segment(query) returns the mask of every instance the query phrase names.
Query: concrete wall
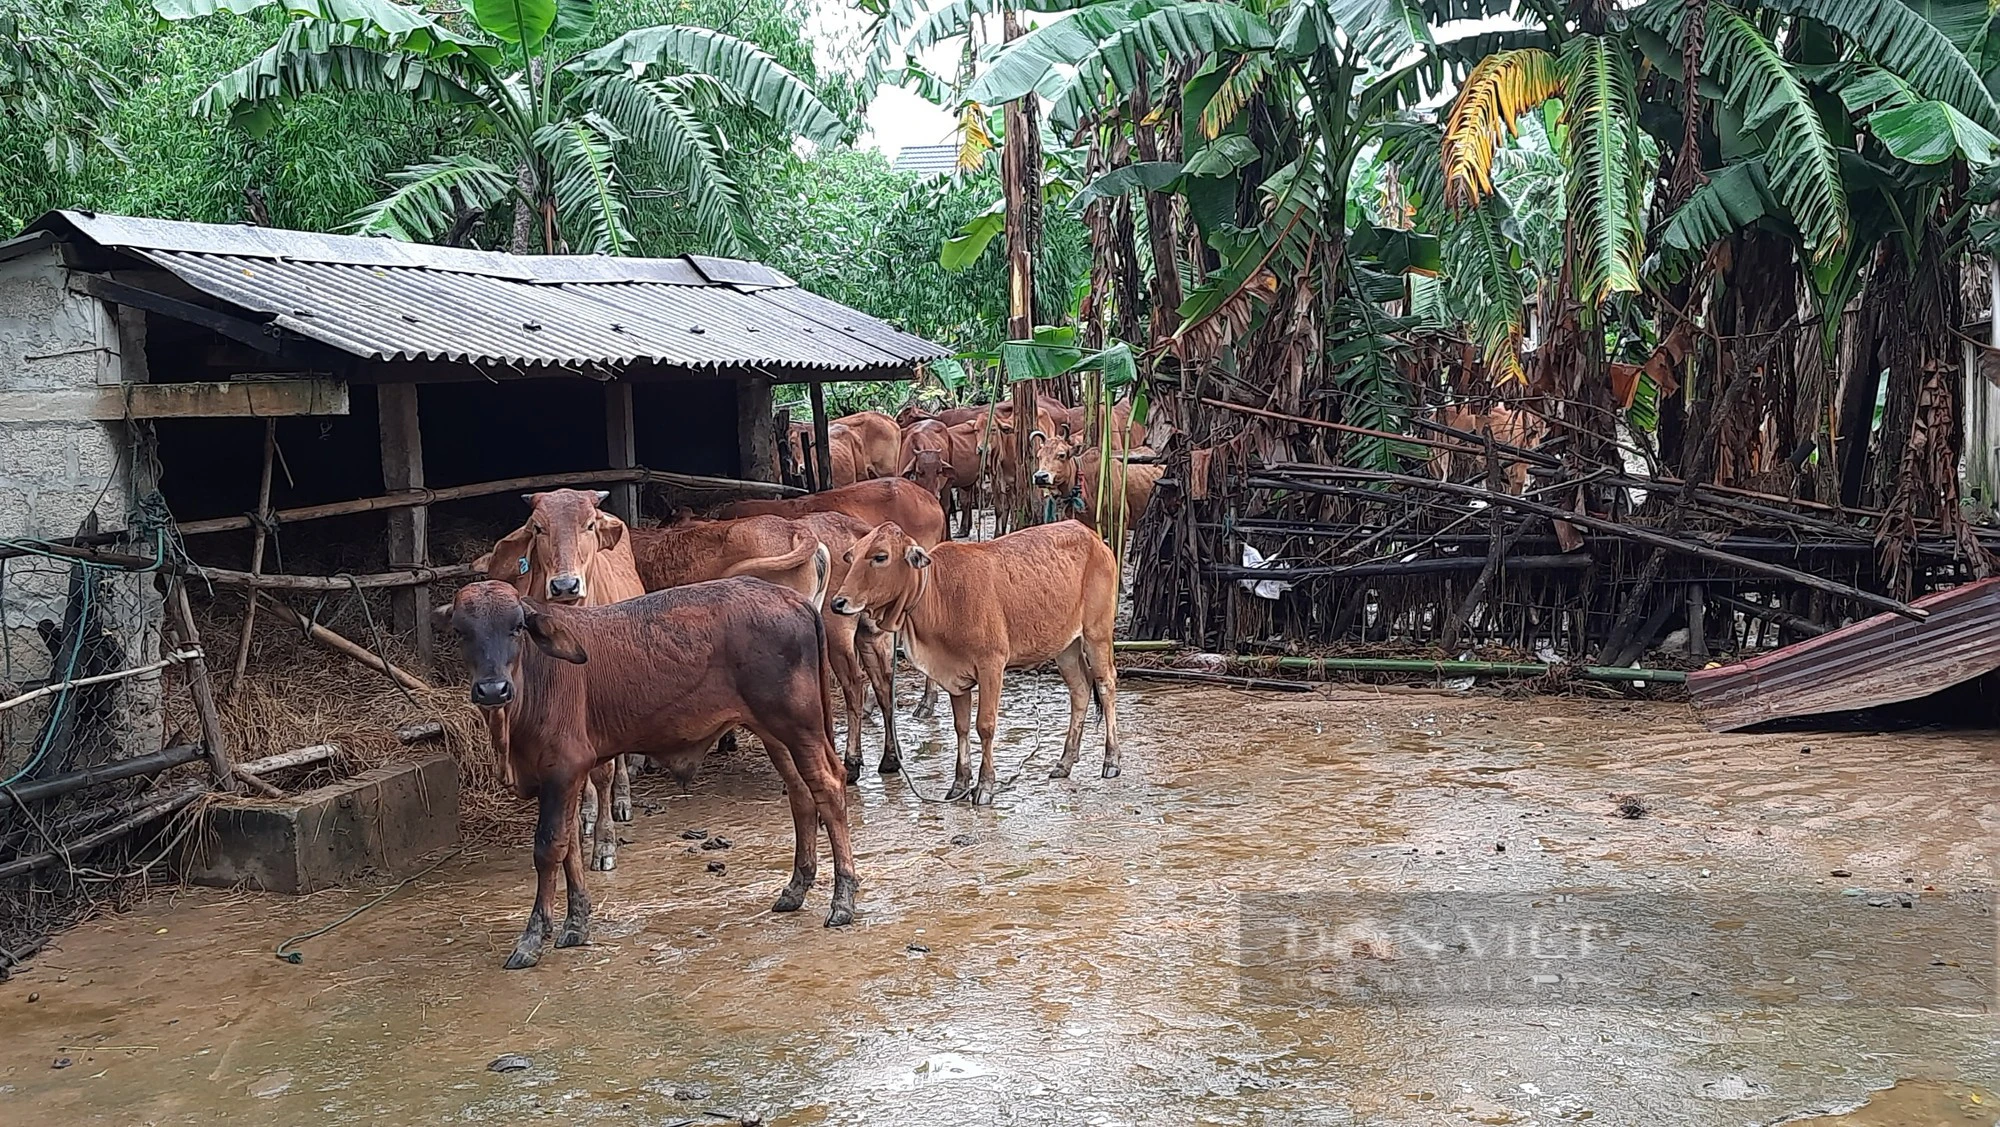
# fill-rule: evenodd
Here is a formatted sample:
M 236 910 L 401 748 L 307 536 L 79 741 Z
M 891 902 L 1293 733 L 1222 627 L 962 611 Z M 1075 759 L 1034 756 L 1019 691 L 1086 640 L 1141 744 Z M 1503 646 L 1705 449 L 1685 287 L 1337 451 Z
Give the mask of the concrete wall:
M 128 529 L 136 502 L 134 480 L 132 446 L 147 439 L 143 424 L 81 420 L 70 422 L 0 422 L 0 538 L 73 536 L 87 515 L 95 510 L 101 532 Z M 67 391 L 119 382 L 125 373 L 117 314 L 98 300 L 70 292 L 59 250 L 50 248 L 0 263 L 0 392 Z M 69 566 L 37 557 L 18 557 L 0 563 L 0 679 L 16 682 L 49 676 L 50 659 L 35 624 L 62 619 L 69 581 Z M 152 576 L 116 574 L 104 583 L 106 622 L 126 652 L 128 666 L 156 659 L 159 647 L 160 600 Z M 158 675 L 127 682 L 120 697 L 125 733 L 121 755 L 158 749 L 160 736 Z M 43 709 L 30 706 L 5 713 L 7 728 L 0 728 L 0 768 L 19 761 L 41 722 Z M 143 361 L 131 367 L 143 378 Z

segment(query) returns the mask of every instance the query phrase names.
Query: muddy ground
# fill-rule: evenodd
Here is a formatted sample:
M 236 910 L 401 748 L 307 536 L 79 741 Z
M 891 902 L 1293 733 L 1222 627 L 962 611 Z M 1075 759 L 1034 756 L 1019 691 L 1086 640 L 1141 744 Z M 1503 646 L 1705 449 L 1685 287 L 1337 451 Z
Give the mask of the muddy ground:
M 785 1124 L 1772 1124 L 1995 1124 L 2000 1088 L 1993 982 L 1992 858 L 2000 812 L 1992 736 L 1967 733 L 1707 735 L 1684 706 L 1345 687 L 1292 696 L 1127 683 L 1122 690 L 1124 777 L 1044 780 L 1060 739 L 1061 684 L 1018 677 L 1002 717 L 1001 798 L 991 811 L 921 804 L 901 780 L 864 776 L 853 818 L 863 885 L 857 926 L 823 930 L 830 872 L 800 915 L 768 913 L 790 865 L 787 813 L 769 766 L 748 754 L 713 764 L 688 796 L 649 774 L 616 873 L 593 875 L 597 941 L 518 973 L 500 970 L 532 896 L 525 810 L 521 846 L 469 851 L 283 964 L 272 946 L 367 901 L 387 884 L 299 898 L 193 890 L 69 932 L 0 991 L 0 1123 L 718 1123 L 748 1116 Z M 913 769 L 932 794 L 949 772 L 934 724 L 918 723 Z M 730 837 L 728 851 L 691 851 L 684 829 Z M 487 1070 L 505 1052 L 529 1058 L 524 1071 Z

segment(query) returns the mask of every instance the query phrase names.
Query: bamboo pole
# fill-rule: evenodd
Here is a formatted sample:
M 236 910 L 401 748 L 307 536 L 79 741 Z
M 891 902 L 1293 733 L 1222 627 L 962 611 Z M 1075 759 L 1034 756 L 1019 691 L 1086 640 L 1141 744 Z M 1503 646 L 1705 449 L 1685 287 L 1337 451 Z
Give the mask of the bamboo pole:
M 74 855 L 85 853 L 122 836 L 143 825 L 179 811 L 201 796 L 202 791 L 195 786 L 165 797 L 145 807 L 130 817 L 64 845 L 61 850 L 17 859 L 0 866 L 0 879 L 7 879 L 32 872 Z
M 505 493 L 618 482 L 657 483 L 693 490 L 749 492 L 783 497 L 800 495 L 805 491 L 781 484 L 650 470 L 641 467 L 546 474 L 450 487 L 388 492 L 379 496 L 276 511 L 272 516 L 279 525 L 413 506 L 425 505 Z M 251 517 L 239 515 L 178 524 L 182 537 L 249 528 L 255 523 Z
M 369 668 L 390 677 L 406 688 L 413 690 L 424 690 L 431 687 L 427 683 L 332 630 L 314 623 L 285 603 L 273 600 L 272 607 L 305 630 L 312 640 Z
M 203 749 L 197 745 L 186 744 L 84 770 L 0 790 L 0 811 L 15 804 L 62 796 L 78 790 L 131 778 L 153 775 L 203 758 Z
M 266 420 L 257 512 L 258 519 L 254 527 L 250 569 L 250 576 L 261 575 L 271 517 L 270 501 L 276 440 L 276 418 Z M 254 583 L 250 588 L 228 691 L 232 699 L 241 685 L 248 661 L 259 597 Z
M 321 762 L 334 758 L 343 753 L 337 744 L 321 743 L 239 764 L 238 770 L 254 775 L 260 775 Z
M 184 580 L 177 579 L 172 583 L 168 601 L 170 622 L 185 648 L 196 652 L 186 661 L 188 686 L 194 701 L 213 782 L 216 789 L 236 794 L 240 789 L 231 766 L 226 741 L 214 700 L 206 662 L 200 653 L 201 643 L 188 600 Z
M 364 589 L 407 587 L 470 577 L 479 573 L 470 563 L 449 566 L 419 568 L 348 577 L 342 576 L 264 575 L 210 568 L 190 569 L 190 573 L 220 586 L 304 592 L 347 591 L 357 585 Z
M 0 711 L 6 711 L 34 700 L 75 688 L 116 681 L 163 669 L 167 666 L 201 656 L 198 650 L 184 649 L 169 654 L 157 661 L 130 669 L 52 683 L 0 702 Z

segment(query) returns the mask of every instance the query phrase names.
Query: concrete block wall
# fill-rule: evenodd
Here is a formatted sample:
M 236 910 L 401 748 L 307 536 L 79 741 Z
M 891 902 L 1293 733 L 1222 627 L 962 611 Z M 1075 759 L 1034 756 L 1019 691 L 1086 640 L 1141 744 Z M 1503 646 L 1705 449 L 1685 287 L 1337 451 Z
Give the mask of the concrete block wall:
M 142 424 L 77 420 L 49 422 L 0 422 L 0 538 L 58 538 L 73 535 L 88 514 L 95 510 L 101 532 L 129 529 L 136 500 L 133 447 L 145 438 Z M 98 300 L 70 291 L 59 250 L 50 248 L 0 263 L 0 392 L 57 392 L 120 382 L 124 375 L 116 313 Z M 17 683 L 51 675 L 48 651 L 37 631 L 38 621 L 62 621 L 69 584 L 69 566 L 34 556 L 0 560 L 0 680 Z M 161 601 L 152 576 L 112 574 L 104 584 L 106 623 L 124 649 L 127 666 L 158 658 Z M 158 749 L 161 732 L 159 677 L 154 675 L 126 682 L 120 695 L 123 755 Z M 31 742 L 46 710 L 31 705 L 0 714 L 0 779 L 13 772 L 8 764 L 23 759 L 22 742 Z

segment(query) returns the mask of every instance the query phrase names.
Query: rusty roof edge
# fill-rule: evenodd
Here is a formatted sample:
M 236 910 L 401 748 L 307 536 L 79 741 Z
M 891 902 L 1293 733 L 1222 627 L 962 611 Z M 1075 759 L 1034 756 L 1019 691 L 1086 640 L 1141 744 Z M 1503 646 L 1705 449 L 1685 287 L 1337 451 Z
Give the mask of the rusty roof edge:
M 934 351 L 930 353 L 913 353 L 900 359 L 900 363 L 911 365 L 928 360 L 953 356 L 953 351 L 925 338 L 898 328 L 888 322 L 839 303 L 841 308 L 913 340 Z M 841 332 L 846 339 L 860 343 L 865 343 L 879 351 L 887 351 L 871 342 L 859 342 L 848 327 L 837 324 L 801 309 L 780 305 L 785 311 L 821 326 Z M 751 296 L 762 299 L 763 291 L 749 291 Z M 812 294 L 810 290 L 798 287 L 802 293 Z M 828 298 L 815 294 L 823 300 L 831 302 Z

